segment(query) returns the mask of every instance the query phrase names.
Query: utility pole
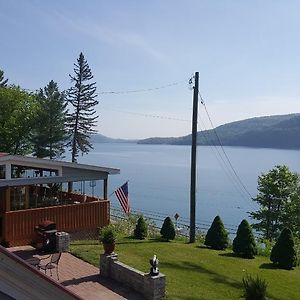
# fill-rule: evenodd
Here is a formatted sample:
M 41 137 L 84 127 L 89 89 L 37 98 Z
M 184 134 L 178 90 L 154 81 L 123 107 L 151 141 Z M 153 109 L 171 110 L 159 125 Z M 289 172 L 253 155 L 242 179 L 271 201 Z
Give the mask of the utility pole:
M 198 108 L 198 103 L 199 81 L 199 72 L 195 72 L 195 81 L 193 97 L 193 105 L 192 128 L 192 137 L 191 160 L 191 174 L 190 197 L 190 233 L 189 242 L 194 243 L 196 239 L 196 182 L 196 162 L 197 140 L 197 130 Z

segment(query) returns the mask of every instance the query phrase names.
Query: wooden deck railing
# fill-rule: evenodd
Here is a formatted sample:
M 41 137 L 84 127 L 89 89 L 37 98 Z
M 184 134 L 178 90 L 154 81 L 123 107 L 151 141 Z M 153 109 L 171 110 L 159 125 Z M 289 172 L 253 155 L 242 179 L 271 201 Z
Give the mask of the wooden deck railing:
M 45 220 L 50 220 L 56 223 L 58 231 L 74 232 L 89 229 L 93 229 L 107 225 L 109 222 L 109 203 L 108 199 L 103 201 L 94 201 L 94 202 L 65 205 L 31 209 L 6 212 L 3 216 L 4 233 L 3 240 L 10 246 L 29 244 L 35 237 L 34 227 Z

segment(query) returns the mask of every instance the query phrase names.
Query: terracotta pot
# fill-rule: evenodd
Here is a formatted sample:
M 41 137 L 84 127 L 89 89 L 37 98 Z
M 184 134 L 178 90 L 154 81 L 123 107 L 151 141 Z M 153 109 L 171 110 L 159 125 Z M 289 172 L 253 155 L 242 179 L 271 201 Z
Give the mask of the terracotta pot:
M 108 243 L 110 244 L 103 243 L 103 247 L 104 247 L 105 254 L 112 254 L 110 253 L 114 252 L 115 247 L 115 243 Z

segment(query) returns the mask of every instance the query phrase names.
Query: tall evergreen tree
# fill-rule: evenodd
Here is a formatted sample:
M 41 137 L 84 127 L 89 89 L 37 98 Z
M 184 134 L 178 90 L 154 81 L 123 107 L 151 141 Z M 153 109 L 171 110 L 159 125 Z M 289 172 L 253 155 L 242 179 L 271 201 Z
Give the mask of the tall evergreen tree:
M 227 248 L 229 242 L 228 238 L 228 234 L 224 227 L 224 225 L 220 217 L 216 216 L 213 221 L 213 222 L 206 235 L 204 244 L 211 247 L 212 249 L 219 250 L 223 250 Z
M 60 157 L 64 151 L 64 147 L 66 140 L 65 119 L 66 109 L 66 105 L 64 93 L 59 92 L 57 82 L 56 84 L 52 79 L 47 86 L 40 90 L 37 96 L 37 100 L 39 105 L 38 113 L 36 117 L 35 128 L 33 138 L 34 155 L 41 158 L 46 157 L 52 159 Z
M 80 53 L 79 57 L 74 65 L 74 76 L 70 75 L 71 81 L 74 85 L 68 90 L 67 97 L 68 101 L 73 108 L 73 111 L 67 114 L 67 125 L 69 133 L 69 142 L 68 144 L 71 148 L 72 157 L 71 155 L 72 162 L 76 162 L 80 151 L 82 154 L 90 152 L 88 151 L 93 148 L 90 139 L 90 135 L 96 132 L 95 128 L 97 116 L 96 115 L 95 106 L 98 104 L 96 90 L 96 83 L 91 81 L 93 77 L 92 73 L 87 61 L 84 57 L 83 53 Z
M 1 69 L 0 71 L 0 87 L 6 87 L 7 85 L 8 79 L 4 79 L 4 73 Z
M 252 231 L 251 227 L 245 218 L 240 224 L 237 231 L 237 234 L 233 241 L 233 252 L 243 257 L 248 258 L 254 258 L 254 257 L 257 253 L 257 249 L 255 240 Z

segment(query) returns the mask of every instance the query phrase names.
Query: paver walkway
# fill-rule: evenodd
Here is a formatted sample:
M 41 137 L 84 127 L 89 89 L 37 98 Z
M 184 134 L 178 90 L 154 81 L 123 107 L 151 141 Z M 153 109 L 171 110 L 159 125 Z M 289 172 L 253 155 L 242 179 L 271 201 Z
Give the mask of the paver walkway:
M 101 277 L 98 268 L 79 259 L 69 253 L 63 253 L 59 265 L 59 282 L 67 288 L 81 297 L 86 300 L 118 300 L 123 299 L 138 300 L 142 300 L 143 297 L 129 288 L 118 283 Z M 28 259 L 34 257 L 41 257 L 36 254 L 35 249 L 30 246 L 23 246 L 21 247 L 15 247 L 7 249 L 24 259 Z M 52 278 L 57 280 L 56 273 L 54 270 Z M 50 276 L 49 270 L 47 274 Z

